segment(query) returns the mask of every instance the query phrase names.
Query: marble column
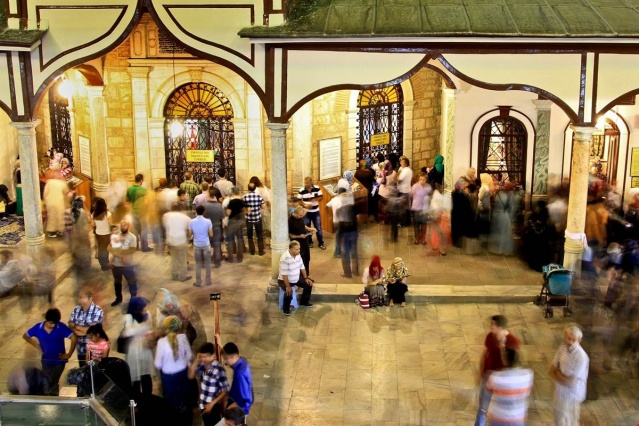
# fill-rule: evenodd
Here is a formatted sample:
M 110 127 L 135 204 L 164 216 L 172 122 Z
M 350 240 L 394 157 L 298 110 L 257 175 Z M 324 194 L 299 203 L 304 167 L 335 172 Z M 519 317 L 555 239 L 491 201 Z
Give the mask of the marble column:
M 23 205 L 25 228 L 25 241 L 28 254 L 36 261 L 39 257 L 40 250 L 44 243 L 45 239 L 43 228 L 43 224 L 41 204 L 38 159 L 37 150 L 36 133 L 35 128 L 40 124 L 41 120 L 36 120 L 27 122 L 13 122 L 9 125 L 17 129 L 18 144 L 19 148 L 23 198 Z
M 453 159 L 455 136 L 455 103 L 456 89 L 442 87 L 441 110 L 440 154 L 444 156 L 444 189 L 446 193 L 451 194 L 453 187 Z
M 590 144 L 592 135 L 597 129 L 593 127 L 581 127 L 573 126 L 572 164 L 571 168 L 567 228 L 565 234 L 566 238 L 565 242 L 564 267 L 576 271 L 580 271 L 580 262 L 586 238 L 584 233 L 585 227 L 589 173 Z
M 91 139 L 90 143 L 91 151 L 91 170 L 93 182 L 92 185 L 96 196 L 104 198 L 108 193 L 110 181 L 109 172 L 108 143 L 107 145 L 105 118 L 105 114 L 106 110 L 104 96 L 104 86 L 86 86 L 89 103 L 89 111 L 91 123 Z
M 271 146 L 271 165 L 270 169 L 271 195 L 271 241 L 270 239 L 272 261 L 271 280 L 271 285 L 277 285 L 277 280 L 279 269 L 279 260 L 281 256 L 288 248 L 289 241 L 288 224 L 288 212 L 287 171 L 286 163 L 287 159 L 286 150 L 286 132 L 289 126 L 289 123 L 277 123 L 267 122 L 266 127 L 270 130 Z
M 128 67 L 128 72 L 131 77 L 134 127 L 134 136 L 135 152 L 135 173 L 142 173 L 146 182 L 150 183 L 154 182 L 152 174 L 151 157 L 151 144 L 148 119 L 150 116 L 148 95 L 149 89 L 149 74 L 153 68 L 149 67 Z
M 548 100 L 537 99 L 532 101 L 535 105 L 537 116 L 536 134 L 533 167 L 533 178 L 532 199 L 533 203 L 541 199 L 547 199 L 547 193 L 548 169 L 549 157 L 550 135 L 550 125 L 552 101 Z

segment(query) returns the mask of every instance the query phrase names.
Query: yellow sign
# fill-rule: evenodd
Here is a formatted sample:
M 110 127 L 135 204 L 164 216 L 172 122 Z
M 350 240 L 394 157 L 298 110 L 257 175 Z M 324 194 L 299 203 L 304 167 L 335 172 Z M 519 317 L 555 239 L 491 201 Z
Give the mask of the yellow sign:
M 639 177 L 632 177 L 631 180 L 631 188 L 639 188 Z
M 201 163 L 214 162 L 214 150 L 186 150 L 186 162 L 196 162 Z
M 371 147 L 384 145 L 389 144 L 390 140 L 390 134 L 388 133 L 383 133 L 381 134 L 376 134 L 371 136 L 370 139 L 370 145 Z
M 631 162 L 631 171 L 630 175 L 633 177 L 639 177 L 639 148 L 634 148 L 632 149 Z

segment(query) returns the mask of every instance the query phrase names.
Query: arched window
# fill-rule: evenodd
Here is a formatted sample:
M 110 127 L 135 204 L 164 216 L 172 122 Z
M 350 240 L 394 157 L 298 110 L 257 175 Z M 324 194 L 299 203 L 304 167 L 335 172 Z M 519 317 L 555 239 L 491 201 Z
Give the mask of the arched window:
M 523 122 L 511 117 L 494 117 L 485 122 L 482 126 L 479 133 L 478 168 L 478 173 L 486 173 L 497 176 L 501 181 L 508 180 L 517 182 L 525 186 L 526 170 L 527 132 Z
M 227 179 L 235 183 L 235 151 L 233 117 L 233 109 L 228 99 L 219 89 L 207 83 L 188 83 L 177 88 L 169 98 L 165 106 L 165 139 L 166 173 L 169 184 L 176 185 L 182 182 L 185 171 L 191 170 L 195 181 L 200 183 L 205 175 L 215 176 L 220 168 L 225 170 Z M 171 130 L 177 120 L 184 130 L 178 135 L 172 134 Z
M 379 89 L 360 91 L 358 99 L 358 118 L 356 160 L 369 158 L 374 159 L 379 152 L 386 154 L 394 152 L 400 155 L 403 154 L 403 94 L 400 84 Z
M 61 153 L 68 159 L 71 165 L 73 165 L 73 147 L 71 135 L 71 119 L 68 107 L 69 107 L 68 99 L 63 96 L 59 93 L 59 87 L 63 80 L 61 78 L 49 89 L 49 107 L 51 127 L 51 134 L 52 148 Z

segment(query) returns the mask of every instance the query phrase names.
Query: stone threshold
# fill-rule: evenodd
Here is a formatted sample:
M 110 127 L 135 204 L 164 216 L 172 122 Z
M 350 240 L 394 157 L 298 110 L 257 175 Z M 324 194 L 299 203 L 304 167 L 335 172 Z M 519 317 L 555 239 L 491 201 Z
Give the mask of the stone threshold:
M 446 285 L 409 285 L 409 291 L 406 296 L 407 302 L 420 304 L 429 303 L 524 303 L 528 302 L 532 303 L 534 298 L 539 294 L 541 287 L 528 285 L 515 286 L 501 285 L 478 285 L 468 286 Z M 363 289 L 363 284 L 339 284 L 315 283 L 311 301 L 316 302 L 336 303 L 353 302 Z M 279 288 L 270 285 L 266 293 L 266 301 L 278 301 Z

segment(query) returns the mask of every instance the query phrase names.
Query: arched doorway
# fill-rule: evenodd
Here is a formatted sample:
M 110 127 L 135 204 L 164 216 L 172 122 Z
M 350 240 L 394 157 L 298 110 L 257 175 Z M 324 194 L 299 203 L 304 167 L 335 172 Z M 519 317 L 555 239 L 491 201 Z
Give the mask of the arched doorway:
M 196 182 L 201 182 L 206 175 L 215 176 L 220 168 L 225 170 L 227 179 L 235 183 L 235 144 L 232 106 L 225 94 L 211 84 L 200 82 L 191 82 L 178 87 L 167 100 L 164 111 L 165 123 L 165 141 L 166 175 L 170 185 L 176 185 L 182 182 L 185 171 L 191 171 Z
M 71 132 L 71 118 L 69 110 L 69 100 L 60 93 L 60 88 L 64 81 L 64 78 L 59 78 L 49 91 L 49 104 L 51 135 L 51 148 L 55 150 L 69 160 L 71 166 L 73 163 L 73 146 Z
M 496 176 L 500 182 L 508 180 L 522 184 L 525 188 L 526 178 L 527 130 L 524 124 L 513 116 L 503 117 L 498 116 L 487 120 L 481 127 L 479 133 L 478 165 L 477 169 L 478 174 L 485 173 Z
M 403 108 L 403 93 L 400 85 L 393 85 L 381 89 L 365 90 L 360 91 L 357 102 L 358 114 L 356 159 L 375 159 L 378 153 L 387 154 L 392 152 L 403 155 L 403 127 L 404 123 Z
M 594 174 L 613 186 L 616 186 L 618 165 L 620 133 L 619 129 L 615 123 L 607 117 L 597 123 L 598 130 L 592 134 L 590 158 L 590 162 L 594 168 Z

